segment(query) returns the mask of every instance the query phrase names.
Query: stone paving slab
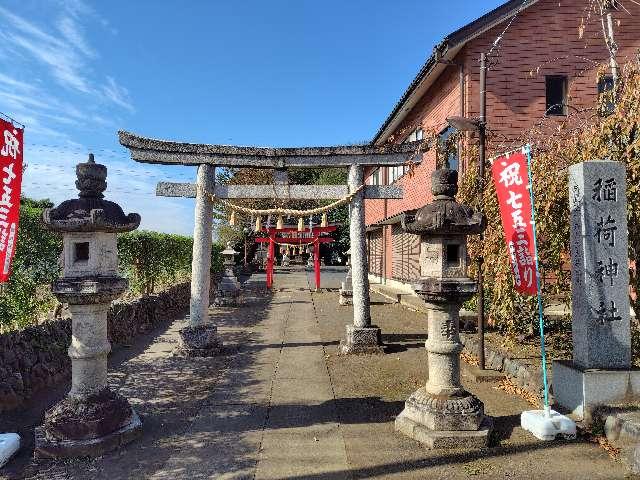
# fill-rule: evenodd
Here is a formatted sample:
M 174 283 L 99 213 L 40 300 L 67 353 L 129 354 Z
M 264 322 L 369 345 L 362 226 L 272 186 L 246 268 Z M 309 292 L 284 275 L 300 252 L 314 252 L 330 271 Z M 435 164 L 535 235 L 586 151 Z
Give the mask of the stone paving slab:
M 263 435 L 264 421 L 266 414 L 266 407 L 261 405 L 215 405 L 201 410 L 187 433 L 182 436 L 181 442 L 184 446 L 177 455 L 171 456 L 164 465 L 149 478 L 153 480 L 174 480 L 183 478 L 196 479 L 240 479 L 253 478 L 256 463 Z

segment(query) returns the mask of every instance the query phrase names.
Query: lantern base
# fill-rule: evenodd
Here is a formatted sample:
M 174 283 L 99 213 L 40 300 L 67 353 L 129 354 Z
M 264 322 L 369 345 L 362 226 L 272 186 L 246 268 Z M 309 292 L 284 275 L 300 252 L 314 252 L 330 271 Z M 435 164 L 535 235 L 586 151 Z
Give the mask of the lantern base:
M 212 305 L 219 307 L 223 307 L 238 306 L 239 302 L 239 291 L 217 291 Z
M 432 449 L 461 449 L 484 448 L 488 446 L 491 433 L 493 429 L 493 421 L 489 416 L 484 418 L 479 430 L 471 431 L 440 431 L 432 430 L 418 422 L 408 418 L 403 412 L 395 419 L 395 430 Z
M 202 324 L 194 326 L 187 326 L 179 331 L 180 339 L 178 348 L 174 354 L 179 356 L 192 357 L 208 357 L 220 355 L 223 351 L 223 342 L 217 332 L 217 326 L 212 324 Z
M 373 325 L 368 327 L 357 327 L 353 325 L 346 325 L 346 339 L 340 343 L 339 350 L 339 354 L 384 354 L 381 339 L 381 331 L 379 327 Z
M 422 388 L 412 394 L 405 403 L 405 408 L 396 419 L 395 426 L 396 430 L 426 445 L 430 448 L 478 448 L 487 446 L 493 426 L 492 420 L 484 415 L 484 406 L 482 402 L 471 394 L 465 391 L 455 395 L 432 395 Z
M 42 458 L 53 458 L 99 456 L 123 446 L 142 434 L 142 423 L 136 412 L 132 408 L 126 398 L 106 388 L 96 394 L 79 398 L 68 396 L 45 413 L 44 424 L 35 430 L 35 456 Z
M 353 305 L 353 291 L 351 290 L 340 289 L 339 292 L 339 305 L 347 306 L 348 305 Z

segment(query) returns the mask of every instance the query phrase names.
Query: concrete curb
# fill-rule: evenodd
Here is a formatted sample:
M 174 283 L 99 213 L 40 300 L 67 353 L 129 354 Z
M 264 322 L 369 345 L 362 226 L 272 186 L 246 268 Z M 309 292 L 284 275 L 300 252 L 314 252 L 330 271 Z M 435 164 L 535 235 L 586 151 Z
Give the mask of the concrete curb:
M 509 357 L 498 351 L 493 349 L 485 343 L 485 368 L 503 373 L 518 386 L 523 389 L 539 398 L 543 398 L 542 368 L 533 366 L 524 364 L 518 360 Z M 460 333 L 460 337 L 465 349 L 469 353 L 477 357 L 480 351 L 478 341 L 473 334 Z M 552 386 L 550 382 L 550 395 L 552 395 Z M 553 396 L 549 399 L 553 404 Z

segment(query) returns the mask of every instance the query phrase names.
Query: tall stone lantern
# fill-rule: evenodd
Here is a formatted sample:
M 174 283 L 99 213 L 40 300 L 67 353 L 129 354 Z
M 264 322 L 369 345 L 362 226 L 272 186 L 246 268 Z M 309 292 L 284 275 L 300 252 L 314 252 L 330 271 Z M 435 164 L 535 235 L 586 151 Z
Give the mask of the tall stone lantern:
M 486 218 L 468 206 L 460 204 L 454 198 L 457 192 L 457 171 L 446 169 L 435 170 L 432 176 L 433 201 L 418 211 L 413 222 L 403 225 L 405 231 L 421 235 L 420 278 L 413 286 L 416 293 L 426 304 L 428 312 L 428 339 L 425 344 L 428 355 L 429 378 L 425 386 L 416 391 L 406 400 L 404 410 L 397 418 L 395 424 L 397 430 L 432 448 L 482 447 L 487 445 L 493 421 L 484 415 L 484 405 L 478 398 L 464 390 L 460 382 L 460 361 L 459 356 L 462 346 L 459 336 L 459 312 L 462 304 L 476 293 L 476 283 L 466 275 L 469 262 L 467 251 L 467 235 L 482 233 L 486 227 Z
M 214 300 L 214 304 L 218 306 L 233 306 L 237 305 L 239 294 L 240 296 L 240 284 L 234 274 L 235 256 L 239 253 L 233 249 L 231 242 L 228 242 L 225 250 L 221 252 L 224 264 L 224 272 L 216 287 L 216 291 Z
M 342 281 L 341 286 L 339 293 L 339 304 L 344 306 L 345 305 L 353 305 L 353 290 L 352 279 L 351 260 L 350 262 L 351 255 L 351 251 L 349 248 L 346 252 L 347 260 L 346 264 L 348 268 L 346 276 L 344 281 Z
M 44 424 L 36 429 L 36 453 L 42 457 L 98 456 L 134 439 L 141 431 L 141 421 L 125 397 L 109 389 L 107 382 L 107 356 L 110 351 L 107 330 L 107 315 L 111 302 L 122 294 L 128 288 L 128 281 L 118 275 L 117 233 L 135 230 L 139 225 L 141 218 L 137 213 L 126 215 L 118 204 L 102 199 L 106 187 L 107 167 L 96 163 L 91 153 L 87 162 L 78 164 L 76 169 L 79 198 L 65 201 L 55 208 L 44 210 L 44 221 L 48 229 L 63 234 L 63 275 L 53 283 L 53 292 L 60 302 L 68 304 L 72 317 L 72 340 L 68 351 L 72 365 L 72 385 L 67 397 L 45 412 Z

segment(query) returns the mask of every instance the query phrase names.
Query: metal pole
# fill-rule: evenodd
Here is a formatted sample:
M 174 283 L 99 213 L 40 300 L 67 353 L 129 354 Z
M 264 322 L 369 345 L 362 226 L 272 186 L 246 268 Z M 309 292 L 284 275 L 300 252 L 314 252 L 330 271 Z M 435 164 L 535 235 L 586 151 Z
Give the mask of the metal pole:
M 486 126 L 486 74 L 487 70 L 486 61 L 486 54 L 482 53 L 480 59 L 480 104 L 479 127 L 479 158 L 478 173 L 480 185 L 480 193 L 478 209 L 481 214 L 484 209 L 484 202 L 483 198 L 485 186 L 485 160 Z M 477 260 L 478 276 L 478 318 L 477 318 L 479 342 L 479 369 L 485 370 L 484 326 L 485 322 L 484 305 L 483 270 L 483 256 L 479 255 Z M 484 244 L 484 235 L 481 233 L 481 244 Z
M 616 56 L 618 49 L 618 47 L 614 39 L 612 12 L 615 2 L 614 0 L 609 0 L 606 4 L 606 12 L 607 34 L 608 38 L 605 40 L 610 53 L 610 64 L 614 86 L 614 88 L 617 87 L 619 74 L 618 71 L 618 64 L 616 60 Z

